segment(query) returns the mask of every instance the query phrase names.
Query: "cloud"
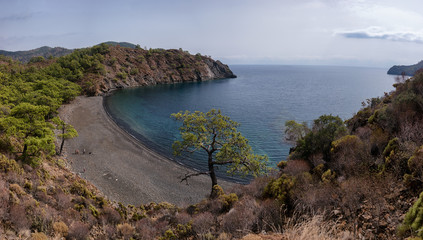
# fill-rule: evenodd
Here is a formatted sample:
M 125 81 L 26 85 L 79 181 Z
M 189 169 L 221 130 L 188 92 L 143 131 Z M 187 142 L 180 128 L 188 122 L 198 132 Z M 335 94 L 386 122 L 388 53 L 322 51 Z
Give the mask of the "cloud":
M 368 27 L 370 28 L 363 29 L 351 30 L 335 31 L 335 35 L 339 35 L 346 38 L 365 39 L 377 39 L 393 41 L 406 42 L 410 42 L 423 44 L 423 32 L 402 31 L 387 31 L 380 27 Z
M 34 14 L 28 13 L 24 13 L 26 14 L 13 14 L 8 16 L 0 17 L 0 21 L 21 21 L 29 19 L 34 16 L 32 15 Z

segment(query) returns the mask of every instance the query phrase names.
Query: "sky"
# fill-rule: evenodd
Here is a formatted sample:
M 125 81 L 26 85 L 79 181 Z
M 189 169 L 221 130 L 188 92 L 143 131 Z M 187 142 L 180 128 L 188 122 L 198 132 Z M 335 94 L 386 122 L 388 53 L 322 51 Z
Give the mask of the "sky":
M 327 65 L 389 67 L 395 64 L 405 65 L 417 63 L 423 58 L 423 1 L 419 0 L 217 0 L 210 1 L 198 0 L 70 0 L 0 0 L 0 49 L 11 51 L 28 50 L 43 46 L 73 48 L 82 48 L 92 46 L 105 41 L 121 41 L 130 42 L 148 48 L 181 48 L 195 54 L 209 55 L 227 64 L 273 64 L 296 65 Z

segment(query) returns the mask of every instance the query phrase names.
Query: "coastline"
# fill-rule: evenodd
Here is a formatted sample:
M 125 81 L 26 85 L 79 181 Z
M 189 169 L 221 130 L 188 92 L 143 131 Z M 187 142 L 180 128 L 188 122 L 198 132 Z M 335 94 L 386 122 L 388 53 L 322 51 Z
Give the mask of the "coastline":
M 78 137 L 65 141 L 64 152 L 72 171 L 76 173 L 93 184 L 111 200 L 136 205 L 152 202 L 168 202 L 182 206 L 196 203 L 207 197 L 210 191 L 211 184 L 208 176 L 200 176 L 189 179 L 189 185 L 180 182 L 180 177 L 193 171 L 157 153 L 150 149 L 119 127 L 115 123 L 106 112 L 103 105 L 103 97 L 89 97 L 79 96 L 72 103 L 64 105 L 59 109 L 59 116 L 67 123 L 73 125 L 78 132 Z M 229 189 L 237 184 L 220 179 L 219 184 L 225 189 Z M 74 154 L 77 149 L 80 154 Z

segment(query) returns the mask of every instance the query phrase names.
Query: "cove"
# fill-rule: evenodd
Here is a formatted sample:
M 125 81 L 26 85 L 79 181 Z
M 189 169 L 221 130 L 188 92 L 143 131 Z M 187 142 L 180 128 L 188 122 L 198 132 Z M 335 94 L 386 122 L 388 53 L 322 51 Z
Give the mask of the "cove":
M 186 110 L 207 112 L 212 108 L 221 109 L 222 113 L 241 124 L 239 130 L 249 141 L 256 153 L 268 155 L 270 167 L 275 165 L 288 157 L 290 145 L 284 141 L 284 123 L 288 120 L 295 120 L 301 122 L 310 122 L 324 114 L 338 115 L 345 120 L 353 116 L 361 107 L 361 102 L 369 98 L 380 96 L 393 90 L 394 77 L 387 75 L 385 69 L 356 67 L 250 65 L 235 65 L 230 67 L 239 78 L 233 79 L 225 79 L 201 82 L 151 86 L 119 90 L 104 98 L 104 105 L 108 113 L 118 125 L 150 148 L 176 161 L 195 169 L 202 170 L 206 169 L 206 162 L 203 154 L 189 154 L 176 158 L 172 154 L 172 142 L 179 138 L 179 123 L 171 119 L 170 114 Z M 236 177 L 229 180 L 240 180 Z M 225 175 L 221 172 L 220 177 Z

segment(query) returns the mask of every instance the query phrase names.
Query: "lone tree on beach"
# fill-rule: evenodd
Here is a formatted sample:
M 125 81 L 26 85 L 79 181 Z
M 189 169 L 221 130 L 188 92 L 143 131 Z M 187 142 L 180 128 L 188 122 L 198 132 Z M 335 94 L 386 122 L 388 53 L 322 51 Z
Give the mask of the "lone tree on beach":
M 57 154 L 57 155 L 61 155 L 63 150 L 64 143 L 66 139 L 70 139 L 78 136 L 78 134 L 77 132 L 72 125 L 66 123 L 61 119 L 58 117 L 57 117 L 52 120 L 56 125 L 56 129 L 60 130 L 62 132 L 57 136 L 61 138 L 61 142 L 60 146 L 59 151 Z
M 217 178 L 215 172 L 215 166 L 226 165 L 228 173 L 244 175 L 251 174 L 255 176 L 264 173 L 267 169 L 266 164 L 268 160 L 267 156 L 254 154 L 252 149 L 247 140 L 236 128 L 240 125 L 228 117 L 221 114 L 220 110 L 213 109 L 206 113 L 196 111 L 192 113 L 188 111 L 175 113 L 170 116 L 183 123 L 180 129 L 182 140 L 175 141 L 172 147 L 175 155 L 179 155 L 183 152 L 187 152 L 192 153 L 198 151 L 205 151 L 207 154 L 208 171 L 186 174 L 181 181 L 187 181 L 188 178 L 201 175 L 209 175 L 212 182 L 212 188 L 210 198 L 215 198 L 217 195 Z

